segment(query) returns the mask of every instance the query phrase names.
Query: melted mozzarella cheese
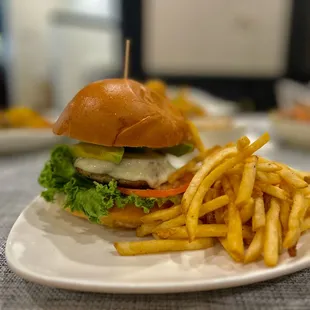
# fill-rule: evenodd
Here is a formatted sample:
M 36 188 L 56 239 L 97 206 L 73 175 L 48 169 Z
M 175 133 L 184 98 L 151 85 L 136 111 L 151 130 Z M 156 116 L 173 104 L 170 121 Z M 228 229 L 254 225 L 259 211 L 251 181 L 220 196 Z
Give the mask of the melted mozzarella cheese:
M 175 169 L 164 156 L 152 156 L 134 155 L 136 156 L 124 157 L 119 164 L 101 160 L 86 158 L 76 158 L 74 166 L 90 173 L 102 174 L 106 174 L 115 179 L 122 179 L 132 181 L 146 181 L 151 188 L 155 188 L 167 181 L 170 174 L 175 171 Z

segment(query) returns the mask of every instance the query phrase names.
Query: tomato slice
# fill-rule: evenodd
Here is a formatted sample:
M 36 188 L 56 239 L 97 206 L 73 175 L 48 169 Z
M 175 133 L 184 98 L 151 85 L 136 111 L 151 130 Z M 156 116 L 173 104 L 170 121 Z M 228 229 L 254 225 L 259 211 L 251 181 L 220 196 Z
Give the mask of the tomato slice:
M 185 183 L 175 188 L 159 189 L 134 189 L 119 187 L 117 188 L 121 191 L 120 192 L 127 195 L 134 194 L 138 196 L 147 198 L 151 197 L 156 198 L 163 198 L 176 195 L 181 194 L 185 192 L 189 185 L 189 183 Z

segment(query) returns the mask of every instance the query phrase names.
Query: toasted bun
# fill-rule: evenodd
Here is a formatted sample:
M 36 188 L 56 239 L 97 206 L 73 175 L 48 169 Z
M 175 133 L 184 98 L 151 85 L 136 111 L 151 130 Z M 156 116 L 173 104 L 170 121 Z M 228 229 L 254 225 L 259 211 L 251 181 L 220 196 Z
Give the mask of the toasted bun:
M 147 147 L 156 148 L 173 146 L 181 143 L 188 139 L 188 127 L 185 119 L 180 110 L 171 104 L 170 101 L 154 91 L 135 81 L 124 79 L 108 79 L 95 82 L 88 85 L 78 92 L 77 94 L 66 107 L 54 125 L 53 132 L 58 135 L 64 135 L 77 140 L 100 145 L 111 146 Z
M 100 219 L 102 225 L 107 226 L 113 228 L 120 228 L 133 229 L 138 227 L 142 224 L 141 219 L 145 214 L 141 208 L 138 208 L 133 205 L 128 205 L 124 208 L 120 208 L 114 207 L 109 210 L 109 215 L 105 216 Z M 87 219 L 87 216 L 82 212 L 76 211 L 72 212 L 68 207 L 65 210 L 75 216 L 82 218 Z M 153 212 L 159 209 L 154 207 L 151 211 Z

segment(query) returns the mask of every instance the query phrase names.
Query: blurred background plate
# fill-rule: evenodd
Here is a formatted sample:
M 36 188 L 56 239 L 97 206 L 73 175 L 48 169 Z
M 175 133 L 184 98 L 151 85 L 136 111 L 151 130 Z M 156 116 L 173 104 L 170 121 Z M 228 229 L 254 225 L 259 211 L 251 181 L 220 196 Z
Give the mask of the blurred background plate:
M 271 124 L 271 132 L 273 136 L 277 137 L 278 140 L 283 143 L 283 142 L 291 145 L 300 147 L 310 149 L 310 138 L 309 134 L 310 128 L 310 123 L 298 121 L 296 120 L 285 118 L 281 116 L 276 113 L 272 113 L 270 116 Z
M 205 91 L 191 86 L 188 90 L 188 99 L 194 102 L 205 110 L 209 114 L 215 116 L 225 116 L 235 114 L 240 110 L 238 106 L 235 102 L 222 99 L 223 98 L 216 97 Z M 171 86 L 167 88 L 168 97 L 172 98 L 176 96 L 180 90 L 180 87 L 176 86 Z
M 52 133 L 51 129 L 27 129 L 24 128 L 20 129 L 6 129 L 0 130 L 0 154 L 10 154 L 16 152 L 20 152 L 31 151 L 45 148 L 50 147 L 57 143 L 60 143 L 63 139 L 63 137 L 56 136 Z

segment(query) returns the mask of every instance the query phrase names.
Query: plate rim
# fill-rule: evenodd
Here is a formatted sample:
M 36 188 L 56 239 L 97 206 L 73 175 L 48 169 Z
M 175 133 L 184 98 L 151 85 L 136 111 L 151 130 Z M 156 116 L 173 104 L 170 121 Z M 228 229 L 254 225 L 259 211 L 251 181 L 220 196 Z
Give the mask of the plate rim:
M 14 223 L 10 231 L 6 242 L 5 251 L 5 255 L 8 266 L 14 273 L 25 280 L 50 287 L 71 290 L 88 292 L 126 294 L 162 294 L 187 292 L 206 291 L 237 287 L 266 281 L 282 277 L 299 271 L 306 268 L 310 267 L 310 254 L 297 262 L 285 267 L 280 264 L 276 267 L 270 268 L 266 267 L 265 272 L 259 269 L 256 270 L 253 277 L 253 273 L 240 276 L 236 275 L 231 276 L 227 276 L 224 282 L 222 278 L 209 280 L 207 279 L 192 280 L 189 282 L 172 282 L 174 281 L 155 283 L 147 283 L 143 282 L 139 283 L 116 283 L 101 282 L 97 280 L 92 280 L 63 278 L 56 276 L 41 275 L 37 272 L 23 266 L 18 260 L 14 258 L 11 249 L 14 230 L 23 219 L 24 213 L 29 209 L 34 207 L 35 203 L 41 198 L 39 194 L 24 208 Z

